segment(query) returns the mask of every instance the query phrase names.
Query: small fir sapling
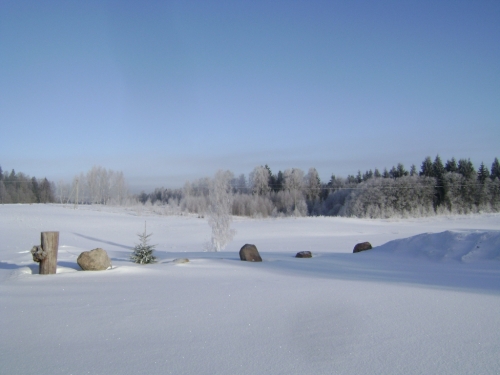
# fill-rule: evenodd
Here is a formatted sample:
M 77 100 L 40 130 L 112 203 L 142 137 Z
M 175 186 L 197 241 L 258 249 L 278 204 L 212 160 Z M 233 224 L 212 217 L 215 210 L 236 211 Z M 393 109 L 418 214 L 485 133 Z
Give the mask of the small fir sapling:
M 156 258 L 153 254 L 156 245 L 150 245 L 149 240 L 152 234 L 153 233 L 147 234 L 146 227 L 146 221 L 145 226 L 144 233 L 138 234 L 140 241 L 140 243 L 134 247 L 133 252 L 130 258 L 133 262 L 141 264 L 147 264 L 156 262 Z

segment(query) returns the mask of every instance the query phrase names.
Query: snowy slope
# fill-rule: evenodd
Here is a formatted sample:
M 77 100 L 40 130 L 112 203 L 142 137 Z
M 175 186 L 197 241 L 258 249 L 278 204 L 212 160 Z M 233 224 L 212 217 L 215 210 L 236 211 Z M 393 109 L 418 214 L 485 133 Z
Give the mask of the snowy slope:
M 404 239 L 394 240 L 376 248 L 376 252 L 385 252 L 400 256 L 406 256 L 414 258 L 423 258 L 434 261 L 455 261 L 467 263 L 482 261 L 500 261 L 500 231 L 460 230 L 462 231 L 447 231 L 439 233 L 426 233 Z
M 0 374 L 381 374 L 497 374 L 500 367 L 500 265 L 498 258 L 498 234 L 500 215 L 457 216 L 393 221 L 334 218 L 268 219 L 264 220 L 236 219 L 237 236 L 224 253 L 205 253 L 200 251 L 210 235 L 206 220 L 193 217 L 161 217 L 124 209 L 81 207 L 77 210 L 55 205 L 0 205 Z M 27 251 L 40 241 L 40 231 L 60 230 L 59 274 L 47 276 L 32 274 L 37 268 Z M 143 266 L 130 263 L 128 257 L 145 220 L 157 246 L 158 264 Z M 113 270 L 98 272 L 80 272 L 75 260 L 80 251 L 104 247 L 113 259 Z M 239 261 L 237 252 L 244 243 L 256 243 L 265 262 L 251 263 Z M 368 240 L 376 247 L 370 251 L 352 254 L 354 243 Z M 312 250 L 314 258 L 298 259 L 292 257 L 300 250 Z M 172 259 L 187 256 L 191 261 L 186 264 L 173 264 Z

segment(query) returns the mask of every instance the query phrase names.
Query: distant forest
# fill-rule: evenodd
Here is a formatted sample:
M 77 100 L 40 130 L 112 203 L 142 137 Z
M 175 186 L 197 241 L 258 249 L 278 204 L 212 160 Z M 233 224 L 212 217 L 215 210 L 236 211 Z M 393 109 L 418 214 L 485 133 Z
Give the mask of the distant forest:
M 327 183 L 321 181 L 315 168 L 310 168 L 306 175 L 301 169 L 294 168 L 273 173 L 268 165 L 256 167 L 248 176 L 233 177 L 228 187 L 232 192 L 232 214 L 239 216 L 261 217 L 278 216 L 339 216 L 369 218 L 414 217 L 451 213 L 464 214 L 480 212 L 500 212 L 500 163 L 496 157 L 489 169 L 483 162 L 477 171 L 470 159 L 448 160 L 444 164 L 439 155 L 433 160 L 427 156 L 422 163 L 419 172 L 414 164 L 408 171 L 401 162 L 389 170 L 385 169 L 381 172 L 377 169 L 350 175 L 344 178 L 333 175 Z M 203 215 L 207 209 L 210 178 L 204 178 L 193 182 L 189 182 L 181 189 L 170 189 L 158 188 L 152 193 L 142 193 L 136 198 L 145 205 L 159 206 L 166 214 L 173 213 L 188 212 Z
M 322 182 L 315 168 L 310 168 L 306 174 L 302 169 L 294 168 L 273 173 L 269 166 L 257 166 L 247 177 L 243 174 L 237 177 L 232 174 L 226 189 L 231 192 L 232 214 L 238 216 L 261 217 L 296 216 L 338 216 L 368 218 L 415 217 L 439 214 L 464 214 L 482 212 L 500 212 L 500 163 L 496 157 L 489 169 L 483 162 L 477 171 L 470 159 L 448 160 L 444 163 L 438 155 L 433 161 L 430 156 L 425 158 L 419 169 L 413 164 L 408 171 L 401 162 L 390 169 L 361 171 L 345 178 L 332 175 L 328 182 Z M 32 178 L 22 173 L 0 171 L 0 203 L 64 203 L 146 206 L 159 213 L 168 215 L 194 213 L 204 217 L 209 205 L 209 191 L 213 178 L 202 178 L 185 184 L 183 188 L 175 189 L 158 188 L 150 193 L 143 192 L 132 197 L 129 193 L 123 173 L 95 166 L 91 170 L 74 177 L 72 183 L 59 182 L 55 184 L 45 179 Z
M 50 203 L 55 201 L 54 194 L 54 184 L 50 182 L 45 178 L 41 179 L 33 178 L 22 173 L 16 173 L 14 169 L 10 172 L 3 172 L 0 166 L 0 204 L 15 203 Z

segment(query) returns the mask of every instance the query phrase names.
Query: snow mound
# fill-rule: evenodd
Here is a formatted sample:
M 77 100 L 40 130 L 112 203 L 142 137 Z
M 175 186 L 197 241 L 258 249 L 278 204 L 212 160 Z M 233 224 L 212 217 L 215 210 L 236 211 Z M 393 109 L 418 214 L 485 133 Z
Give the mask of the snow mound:
M 471 230 L 467 231 L 447 231 L 439 233 L 426 233 L 403 239 L 394 240 L 373 249 L 377 252 L 383 252 L 413 258 L 425 259 L 435 261 L 456 261 L 465 263 L 469 263 L 481 261 L 500 260 L 500 231 L 486 231 Z

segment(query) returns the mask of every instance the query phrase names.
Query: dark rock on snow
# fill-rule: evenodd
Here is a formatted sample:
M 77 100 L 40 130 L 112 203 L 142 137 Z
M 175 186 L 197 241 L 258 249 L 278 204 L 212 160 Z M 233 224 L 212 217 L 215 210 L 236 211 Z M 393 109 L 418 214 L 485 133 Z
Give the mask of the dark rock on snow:
M 246 244 L 239 250 L 240 259 L 243 261 L 262 262 L 262 259 L 255 245 L 251 244 Z
M 77 262 L 82 269 L 82 270 L 87 271 L 87 270 L 92 271 L 105 270 L 111 267 L 111 261 L 107 254 L 107 252 L 101 248 L 97 248 L 90 251 L 86 251 L 81 253 L 78 258 Z
M 364 243 L 360 243 L 356 244 L 353 250 L 353 253 L 357 253 L 363 251 L 369 250 L 372 249 L 372 245 L 368 242 L 362 242 Z
M 309 251 L 301 251 L 296 254 L 296 258 L 310 258 L 312 257 L 312 253 Z
M 188 258 L 177 258 L 179 259 L 174 259 L 173 262 L 175 264 L 182 264 L 190 262 Z

